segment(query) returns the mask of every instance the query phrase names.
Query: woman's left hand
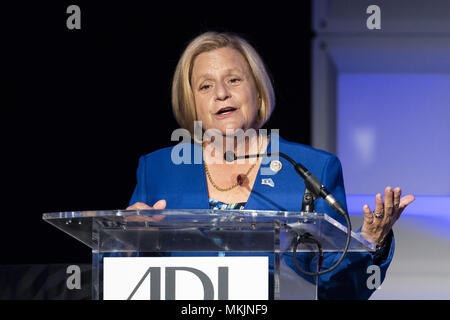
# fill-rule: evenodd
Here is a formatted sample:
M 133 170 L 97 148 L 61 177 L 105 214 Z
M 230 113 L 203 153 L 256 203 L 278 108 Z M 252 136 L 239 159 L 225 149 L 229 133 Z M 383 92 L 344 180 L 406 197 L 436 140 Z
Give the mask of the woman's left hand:
M 393 190 L 389 186 L 385 188 L 384 203 L 381 194 L 376 194 L 376 202 L 374 212 L 372 213 L 368 205 L 364 205 L 363 209 L 364 215 L 364 221 L 361 232 L 361 236 L 367 240 L 377 245 L 377 247 L 381 245 L 394 224 L 399 218 L 404 209 L 415 200 L 414 195 L 407 195 L 401 198 L 401 188 L 397 187 Z

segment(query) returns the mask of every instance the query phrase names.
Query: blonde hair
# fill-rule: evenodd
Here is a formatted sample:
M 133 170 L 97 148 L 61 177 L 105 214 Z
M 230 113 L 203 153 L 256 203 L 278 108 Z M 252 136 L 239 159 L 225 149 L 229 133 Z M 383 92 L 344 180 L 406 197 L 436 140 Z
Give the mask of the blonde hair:
M 172 86 L 172 108 L 175 118 L 180 126 L 190 131 L 192 135 L 194 132 L 194 122 L 197 118 L 193 91 L 191 85 L 191 78 L 194 61 L 197 56 L 202 53 L 226 47 L 234 49 L 241 53 L 247 62 L 250 71 L 255 81 L 255 86 L 261 100 L 261 105 L 258 112 L 257 121 L 257 128 L 261 128 L 268 120 L 275 106 L 275 95 L 271 80 L 262 59 L 253 47 L 245 40 L 237 35 L 229 33 L 207 32 L 198 36 L 189 43 L 179 60 L 173 77 Z

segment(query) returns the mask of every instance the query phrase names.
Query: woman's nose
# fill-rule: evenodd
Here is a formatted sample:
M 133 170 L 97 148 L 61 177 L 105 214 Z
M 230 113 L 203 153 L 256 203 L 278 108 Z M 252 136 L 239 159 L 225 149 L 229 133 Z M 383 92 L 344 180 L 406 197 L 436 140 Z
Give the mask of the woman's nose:
M 231 95 L 226 85 L 222 83 L 220 83 L 216 85 L 216 90 L 215 92 L 217 101 L 218 100 L 223 101 L 231 97 Z

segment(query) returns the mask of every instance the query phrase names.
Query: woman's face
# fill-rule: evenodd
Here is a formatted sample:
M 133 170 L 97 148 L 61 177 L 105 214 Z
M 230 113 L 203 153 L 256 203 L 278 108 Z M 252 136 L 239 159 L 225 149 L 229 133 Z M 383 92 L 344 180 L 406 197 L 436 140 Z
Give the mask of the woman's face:
M 228 128 L 228 133 L 234 133 L 235 130 L 240 129 L 246 130 L 250 128 L 255 128 L 258 109 L 258 95 L 253 78 L 251 74 L 245 59 L 239 52 L 231 48 L 222 48 L 211 51 L 202 53 L 195 58 L 192 73 L 192 86 L 195 100 L 197 116 L 197 120 L 202 121 L 203 130 L 217 129 L 226 134 Z

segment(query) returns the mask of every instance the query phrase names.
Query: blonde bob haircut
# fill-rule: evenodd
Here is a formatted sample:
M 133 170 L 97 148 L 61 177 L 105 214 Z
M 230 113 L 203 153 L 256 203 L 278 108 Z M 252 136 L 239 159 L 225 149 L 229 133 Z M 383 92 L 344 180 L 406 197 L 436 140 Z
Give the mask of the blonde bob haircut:
M 197 117 L 193 90 L 191 86 L 191 81 L 192 71 L 195 59 L 199 54 L 221 48 L 228 47 L 240 52 L 247 62 L 250 71 L 253 76 L 255 83 L 257 92 L 260 98 L 259 102 L 260 104 L 257 117 L 256 129 L 261 128 L 268 120 L 275 106 L 275 95 L 271 80 L 262 59 L 253 47 L 245 40 L 237 35 L 230 33 L 207 32 L 198 36 L 189 43 L 179 60 L 173 77 L 172 86 L 172 108 L 175 118 L 180 126 L 186 129 L 193 135 L 194 133 L 194 121 L 198 119 Z

